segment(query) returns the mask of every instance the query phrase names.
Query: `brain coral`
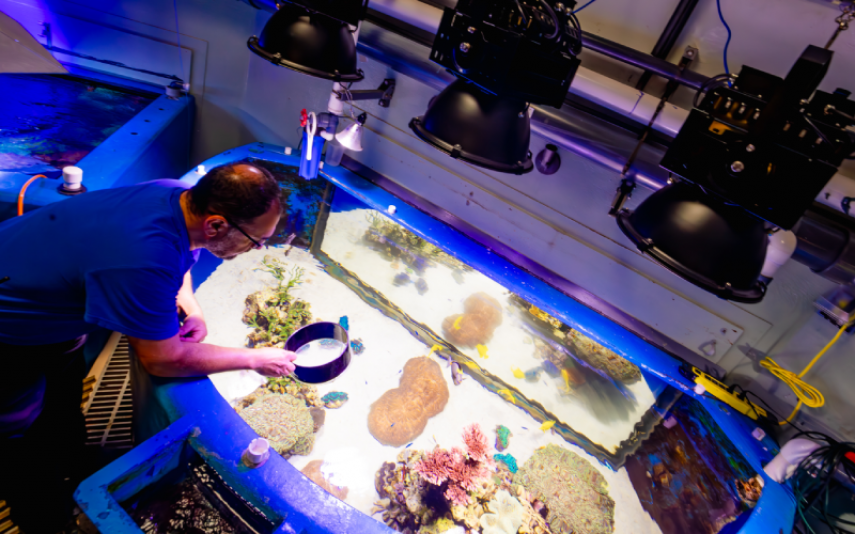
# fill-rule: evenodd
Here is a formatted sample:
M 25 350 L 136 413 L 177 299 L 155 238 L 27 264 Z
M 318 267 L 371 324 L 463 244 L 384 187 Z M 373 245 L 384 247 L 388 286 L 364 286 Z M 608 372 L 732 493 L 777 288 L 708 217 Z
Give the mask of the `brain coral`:
M 513 483 L 523 486 L 532 496 L 545 504 L 549 512 L 547 519 L 551 530 L 557 534 L 611 534 L 614 528 L 614 502 L 608 495 L 607 484 L 601 473 L 586 460 L 568 450 L 554 444 L 550 444 L 534 452 L 533 456 L 522 466 L 514 476 Z
M 398 388 L 388 390 L 376 401 L 372 404 L 368 418 L 369 431 L 381 443 L 394 446 L 403 446 L 422 433 L 429 419 L 443 410 L 449 398 L 449 391 L 440 367 L 436 362 L 427 357 L 422 356 L 408 360 L 405 364 Z
M 464 313 L 448 316 L 443 321 L 442 326 L 445 337 L 450 341 L 458 345 L 472 347 L 479 344 L 485 344 L 491 339 L 494 331 L 502 322 L 502 309 L 500 304 L 497 300 L 482 292 L 479 292 L 469 296 L 464 302 Z
M 312 450 L 314 443 L 314 423 L 311 413 L 303 401 L 289 394 L 266 394 L 257 398 L 255 402 L 241 411 L 240 415 L 259 436 L 268 440 L 272 448 L 287 458 L 293 454 L 308 455 Z

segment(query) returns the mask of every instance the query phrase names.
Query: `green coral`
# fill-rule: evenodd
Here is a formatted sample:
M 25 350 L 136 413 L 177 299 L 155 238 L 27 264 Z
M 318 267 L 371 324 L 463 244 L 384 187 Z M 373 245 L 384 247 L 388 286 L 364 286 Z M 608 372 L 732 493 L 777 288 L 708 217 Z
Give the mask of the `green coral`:
M 293 332 L 311 321 L 310 305 L 302 300 L 294 298 L 290 293 L 293 288 L 301 283 L 304 270 L 298 266 L 288 271 L 288 267 L 279 260 L 267 255 L 262 261 L 262 267 L 257 269 L 272 274 L 277 281 L 276 286 L 249 295 L 246 300 L 246 307 L 242 321 L 255 329 L 248 337 L 248 346 L 276 346 L 283 347 L 286 340 Z
M 585 459 L 568 450 L 554 444 L 550 444 L 545 447 L 538 449 L 514 476 L 513 482 L 524 487 L 532 497 L 538 499 L 545 504 L 549 512 L 547 518 L 551 530 L 556 534 L 611 534 L 614 529 L 614 501 L 609 496 L 606 482 L 602 474 Z
M 497 436 L 495 446 L 497 450 L 502 451 L 508 448 L 509 444 L 509 438 L 511 434 L 510 430 L 506 427 L 502 425 L 498 425 L 496 428 L 496 432 Z
M 314 421 L 311 414 L 304 401 L 288 394 L 274 394 L 266 393 L 252 399 L 250 404 L 240 411 L 240 415 L 259 436 L 268 440 L 272 448 L 286 458 L 294 454 L 303 455 L 310 454 L 314 444 Z
M 516 473 L 518 470 L 518 465 L 516 460 L 514 456 L 510 454 L 494 454 L 493 456 L 494 460 L 499 461 L 505 464 L 511 473 Z

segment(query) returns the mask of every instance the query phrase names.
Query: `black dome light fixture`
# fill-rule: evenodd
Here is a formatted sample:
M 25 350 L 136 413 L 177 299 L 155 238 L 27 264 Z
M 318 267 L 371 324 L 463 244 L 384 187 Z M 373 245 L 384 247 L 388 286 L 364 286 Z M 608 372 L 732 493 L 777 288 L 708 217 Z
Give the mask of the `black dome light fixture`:
M 431 101 L 425 114 L 412 120 L 409 125 L 418 137 L 453 157 L 498 172 L 521 174 L 532 171 L 533 165 L 529 149 L 531 104 L 542 104 L 561 108 L 580 61 L 577 56 L 581 49 L 581 30 L 574 14 L 575 1 L 543 0 L 508 0 L 486 3 L 481 0 L 460 0 L 455 8 L 445 8 L 431 52 L 431 60 L 448 69 L 459 78 Z
M 845 158 L 855 157 L 855 135 L 846 131 L 855 127 L 855 102 L 848 99 L 850 93 L 840 88 L 831 94 L 816 90 L 827 71 L 833 52 L 809 45 L 784 80 L 745 65 L 737 77 L 723 76 L 711 78 L 703 101 L 692 111 L 660 164 L 681 179 L 652 194 L 634 210 L 619 209 L 634 185 L 623 182 L 612 208 L 622 232 L 644 253 L 679 276 L 724 299 L 750 303 L 762 300 L 769 278 L 764 269 L 770 229 L 790 230 L 799 220 Z
M 363 79 L 363 72 L 357 69 L 356 46 L 351 26 L 355 27 L 364 16 L 368 1 L 361 0 L 347 0 L 333 8 L 327 0 L 303 0 L 297 3 L 284 2 L 266 24 L 259 37 L 251 36 L 247 44 L 250 50 L 271 63 L 316 77 L 341 82 L 356 82 Z
M 652 194 L 635 211 L 623 210 L 616 216 L 619 227 L 642 252 L 681 277 L 724 299 L 750 303 L 762 301 L 766 287 L 759 279 L 766 255 L 767 235 L 764 222 L 737 206 L 727 205 L 705 194 L 700 188 L 684 182 L 677 182 Z
M 425 115 L 412 119 L 410 126 L 417 136 L 447 154 L 478 166 L 504 173 L 522 174 L 533 170 L 531 154 L 529 150 L 530 130 L 528 111 L 529 107 L 526 102 L 512 97 L 502 97 L 487 93 L 476 85 L 464 79 L 458 79 L 443 90 L 431 103 Z

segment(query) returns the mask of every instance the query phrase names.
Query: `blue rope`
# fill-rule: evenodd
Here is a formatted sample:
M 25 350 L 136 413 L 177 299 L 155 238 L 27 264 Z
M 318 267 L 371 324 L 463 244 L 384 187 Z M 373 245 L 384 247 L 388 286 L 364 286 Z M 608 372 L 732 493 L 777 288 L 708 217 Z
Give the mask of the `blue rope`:
M 731 41 L 732 33 L 730 28 L 723 16 L 721 9 L 721 0 L 716 0 L 717 4 L 717 8 L 719 17 L 722 23 L 726 29 L 728 35 L 726 43 L 723 50 L 723 60 L 725 73 L 729 76 L 730 74 L 727 57 L 729 45 Z M 729 79 L 728 84 L 732 86 L 732 82 Z
M 579 12 L 587 7 L 596 1 L 597 0 L 589 0 L 588 2 L 581 7 L 572 12 L 575 14 Z

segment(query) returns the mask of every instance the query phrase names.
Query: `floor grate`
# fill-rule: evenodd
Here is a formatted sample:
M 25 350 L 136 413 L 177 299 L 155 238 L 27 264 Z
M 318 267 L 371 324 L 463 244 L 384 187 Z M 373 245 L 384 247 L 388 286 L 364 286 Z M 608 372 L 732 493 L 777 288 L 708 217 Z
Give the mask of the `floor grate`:
M 100 380 L 97 383 L 85 409 L 86 431 L 86 444 L 109 449 L 131 449 L 133 445 L 132 422 L 132 396 L 130 376 L 130 358 L 127 338 L 122 336 L 109 358 Z

